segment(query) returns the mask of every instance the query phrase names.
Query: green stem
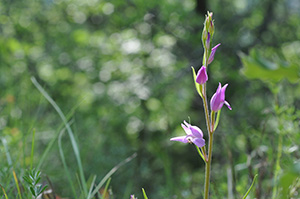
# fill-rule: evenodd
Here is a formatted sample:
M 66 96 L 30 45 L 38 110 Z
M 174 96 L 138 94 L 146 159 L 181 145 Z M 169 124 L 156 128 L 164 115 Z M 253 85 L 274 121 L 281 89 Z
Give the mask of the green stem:
M 205 176 L 205 180 L 204 195 L 204 199 L 208 199 L 209 197 L 209 192 L 210 178 L 211 162 L 212 158 L 212 154 L 213 138 L 213 134 L 211 133 L 209 133 L 209 137 L 208 154 L 208 160 L 206 164 Z
M 272 195 L 272 199 L 275 199 L 277 196 L 278 189 L 277 180 L 281 167 L 280 169 L 280 161 L 282 154 L 282 140 L 283 140 L 281 132 L 280 132 L 278 140 L 278 144 L 277 153 L 275 169 L 274 178 L 274 184 L 275 184 L 273 188 Z
M 208 134 L 208 149 L 207 158 L 208 156 L 206 163 L 205 178 L 204 195 L 204 199 L 208 199 L 209 198 L 209 194 L 210 176 L 211 164 L 212 156 L 213 136 L 214 129 L 213 126 L 214 122 L 214 118 L 210 118 L 213 120 L 210 120 L 206 93 L 206 82 L 203 86 L 203 100 L 204 108 L 206 123 Z M 203 64 L 206 68 L 208 67 L 209 51 L 210 47 L 208 48 L 203 47 L 205 52 L 204 55 Z
M 206 84 L 204 84 L 203 89 L 203 100 L 205 115 L 206 119 L 206 123 L 208 132 L 208 140 L 209 138 L 208 145 L 208 155 L 207 153 L 208 158 L 206 163 L 205 178 L 204 195 L 204 199 L 208 199 L 209 198 L 209 194 L 210 176 L 211 165 L 212 155 L 213 137 L 213 132 L 211 122 L 209 118 L 209 113 L 207 101 L 206 92 Z M 213 120 L 212 122 L 214 123 Z
M 205 114 L 206 120 L 207 129 L 208 133 L 212 131 L 210 127 L 211 127 L 210 123 L 209 114 L 207 101 L 206 92 L 206 82 L 203 86 L 203 99 L 202 97 L 203 101 Z

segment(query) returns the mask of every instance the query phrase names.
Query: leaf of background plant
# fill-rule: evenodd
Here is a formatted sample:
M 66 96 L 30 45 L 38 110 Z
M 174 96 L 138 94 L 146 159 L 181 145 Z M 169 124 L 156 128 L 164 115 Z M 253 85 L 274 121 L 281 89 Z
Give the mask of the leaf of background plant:
M 282 80 L 282 79 L 286 79 L 290 82 L 292 83 L 296 83 L 299 79 L 300 77 L 299 73 L 300 73 L 299 67 L 294 63 L 287 63 L 284 61 L 280 60 L 275 62 L 268 60 L 267 59 L 263 57 L 262 52 L 261 52 L 256 49 L 252 49 L 251 48 L 249 56 L 241 52 L 238 54 L 241 59 L 243 66 L 242 73 L 249 79 L 260 79 L 260 80 L 269 82 L 276 83 Z
M 280 177 L 279 186 L 281 189 L 280 198 L 284 199 L 288 199 L 289 197 L 290 190 L 292 189 L 292 186 L 296 179 L 299 178 L 300 174 L 300 162 L 298 162 L 286 169 L 285 170 L 281 178 Z
M 142 192 L 143 192 L 144 199 L 148 199 L 148 198 L 144 189 L 145 188 L 142 188 Z

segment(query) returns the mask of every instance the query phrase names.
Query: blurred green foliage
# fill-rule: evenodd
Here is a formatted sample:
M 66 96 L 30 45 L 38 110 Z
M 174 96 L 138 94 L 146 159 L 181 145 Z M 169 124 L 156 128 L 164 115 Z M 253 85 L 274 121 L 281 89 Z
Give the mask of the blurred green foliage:
M 295 83 L 299 81 L 300 75 L 300 69 L 298 64 L 300 60 L 289 60 L 292 62 L 283 61 L 274 54 L 272 55 L 278 58 L 274 61 L 267 60 L 263 57 L 265 50 L 258 51 L 257 49 L 251 49 L 249 57 L 241 53 L 240 55 L 242 62 L 244 66 L 243 70 L 245 76 L 250 79 L 259 79 L 264 80 L 268 82 L 272 82 L 276 83 L 285 78 L 290 82 Z M 295 51 L 292 52 L 295 53 Z
M 149 198 L 201 198 L 204 175 L 204 167 L 193 146 L 169 142 L 169 138 L 182 134 L 180 123 L 190 117 L 192 123 L 204 128 L 205 124 L 202 104 L 193 84 L 191 65 L 197 70 L 201 67 L 202 53 L 201 36 L 204 16 L 203 9 L 214 12 L 216 29 L 213 44 L 222 43 L 209 69 L 208 96 L 213 95 L 219 82 L 229 83 L 226 98 L 233 107 L 232 111 L 222 111 L 220 123 L 215 136 L 211 192 L 212 198 L 241 198 L 248 188 L 255 174 L 259 174 L 250 198 L 271 198 L 273 187 L 280 181 L 273 178 L 276 170 L 281 183 L 289 177 L 296 160 L 300 158 L 299 149 L 300 131 L 299 127 L 300 87 L 298 83 L 299 76 L 300 4 L 297 0 L 267 0 L 257 1 L 235 0 L 214 0 L 208 1 L 184 0 L 150 1 L 132 0 L 128 1 L 116 0 L 67 0 L 17 1 L 5 0 L 0 3 L 0 136 L 5 144 L 1 144 L 0 183 L 12 198 L 17 195 L 12 175 L 12 168 L 21 177 L 30 165 L 32 129 L 36 129 L 34 165 L 38 163 L 45 149 L 61 128 L 62 122 L 55 111 L 30 81 L 31 76 L 35 77 L 68 117 L 80 150 L 85 175 L 87 179 L 97 174 L 97 182 L 101 180 L 109 170 L 134 152 L 139 155 L 113 175 L 110 188 L 114 198 L 127 198 L 134 193 L 138 198 L 142 198 L 141 188 L 145 188 Z M 57 194 L 64 197 L 72 196 L 60 157 L 56 141 L 40 169 L 50 179 Z M 66 160 L 73 174 L 71 179 L 76 182 L 78 173 L 76 161 L 69 138 L 65 134 L 61 139 Z M 275 168 L 280 134 L 283 138 L 279 170 Z M 299 187 L 299 182 L 293 182 L 294 187 Z

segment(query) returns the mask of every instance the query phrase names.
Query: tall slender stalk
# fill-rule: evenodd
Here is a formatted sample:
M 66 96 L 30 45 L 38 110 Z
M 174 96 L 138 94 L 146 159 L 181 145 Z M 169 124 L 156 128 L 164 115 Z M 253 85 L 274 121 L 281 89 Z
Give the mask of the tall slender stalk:
M 207 101 L 206 88 L 206 82 L 203 86 L 203 102 L 205 115 L 206 123 L 208 134 L 208 155 L 207 153 L 208 158 L 206 162 L 205 172 L 205 178 L 204 195 L 204 199 L 208 199 L 209 197 L 209 193 L 210 177 L 211 165 L 212 155 L 213 137 L 213 131 L 211 123 L 213 119 L 212 117 L 212 120 L 210 120 L 209 115 L 208 105 Z M 209 52 L 209 48 L 204 48 L 205 54 L 204 52 L 204 57 L 203 62 L 204 60 L 203 66 L 204 64 L 207 69 L 208 64 Z
M 204 84 L 203 89 L 203 99 L 204 109 L 206 121 L 207 128 L 208 134 L 208 155 L 207 153 L 208 158 L 206 163 L 205 176 L 204 196 L 204 199 L 208 199 L 209 195 L 210 174 L 211 166 L 212 155 L 213 137 L 213 131 L 211 128 L 211 122 L 209 118 L 209 113 L 207 101 L 206 92 L 206 84 Z
M 206 162 L 205 179 L 204 195 L 204 199 L 208 199 L 209 197 L 209 192 L 210 178 L 211 162 L 212 158 L 212 154 L 213 138 L 213 134 L 211 133 L 209 133 L 209 137 L 208 154 L 208 161 Z

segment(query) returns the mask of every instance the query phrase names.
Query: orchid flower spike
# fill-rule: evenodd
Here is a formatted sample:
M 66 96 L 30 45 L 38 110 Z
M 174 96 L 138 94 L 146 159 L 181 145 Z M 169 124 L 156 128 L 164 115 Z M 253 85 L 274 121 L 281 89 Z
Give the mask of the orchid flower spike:
M 199 84 L 204 84 L 208 79 L 207 73 L 206 71 L 206 67 L 204 66 L 202 66 L 199 70 L 196 77 L 196 82 Z
M 221 83 L 219 83 L 219 85 L 217 89 L 215 94 L 212 97 L 210 102 L 211 108 L 211 110 L 216 112 L 220 110 L 223 106 L 225 104 L 231 111 L 232 109 L 230 105 L 226 100 L 225 102 L 225 92 L 228 85 L 229 84 L 225 84 L 222 88 Z
M 211 52 L 208 62 L 209 65 L 214 59 L 214 56 L 217 49 L 221 44 L 220 43 L 216 45 L 216 46 L 212 48 Z
M 201 148 L 202 147 L 205 145 L 205 141 L 203 138 L 203 134 L 201 130 L 201 129 L 196 126 L 193 126 L 188 123 L 185 120 L 181 125 L 187 135 L 186 136 L 182 136 L 176 137 L 169 139 L 172 141 L 177 141 L 185 143 L 193 143 L 197 146 Z

